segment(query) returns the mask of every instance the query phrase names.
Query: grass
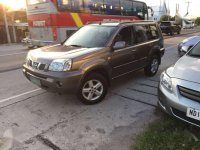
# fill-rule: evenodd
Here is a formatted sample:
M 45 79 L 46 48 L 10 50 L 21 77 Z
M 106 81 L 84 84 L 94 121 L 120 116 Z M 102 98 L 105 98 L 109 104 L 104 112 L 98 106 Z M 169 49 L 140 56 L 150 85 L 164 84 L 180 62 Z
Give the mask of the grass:
M 192 126 L 179 120 L 173 118 L 167 115 L 163 115 L 160 119 L 156 121 L 149 125 L 145 131 L 136 138 L 136 140 L 135 144 L 131 146 L 130 150 L 200 150 L 200 128 Z

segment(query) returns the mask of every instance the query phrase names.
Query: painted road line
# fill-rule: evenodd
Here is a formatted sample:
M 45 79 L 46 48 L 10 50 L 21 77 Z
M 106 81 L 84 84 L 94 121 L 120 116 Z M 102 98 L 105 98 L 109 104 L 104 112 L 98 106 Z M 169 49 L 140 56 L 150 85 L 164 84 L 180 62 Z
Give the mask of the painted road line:
M 30 91 L 19 94 L 11 97 L 0 100 L 0 103 L 6 102 L 19 97 L 30 94 L 31 93 L 36 92 L 42 89 L 40 88 Z
M 0 57 L 8 56 L 17 55 L 24 54 L 28 52 L 21 52 L 19 53 L 14 53 L 2 55 L 0 55 Z

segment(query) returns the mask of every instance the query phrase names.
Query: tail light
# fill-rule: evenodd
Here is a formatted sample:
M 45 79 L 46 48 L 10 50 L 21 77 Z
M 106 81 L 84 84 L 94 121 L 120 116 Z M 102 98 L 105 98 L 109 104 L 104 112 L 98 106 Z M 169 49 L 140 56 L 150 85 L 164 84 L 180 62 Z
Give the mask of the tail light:
M 56 27 L 52 27 L 53 40 L 56 41 L 57 39 L 57 28 Z

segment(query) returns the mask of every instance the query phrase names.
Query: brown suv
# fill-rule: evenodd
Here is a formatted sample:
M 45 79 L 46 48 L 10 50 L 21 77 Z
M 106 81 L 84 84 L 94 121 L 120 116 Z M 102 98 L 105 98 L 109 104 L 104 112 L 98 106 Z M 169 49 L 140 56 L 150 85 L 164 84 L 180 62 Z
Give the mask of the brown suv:
M 103 100 L 107 92 L 107 90 L 112 80 L 119 77 L 140 69 L 144 69 L 144 71 L 147 76 L 151 76 L 155 75 L 161 62 L 161 58 L 163 55 L 165 50 L 163 47 L 163 38 L 159 27 L 155 22 L 149 21 L 136 21 L 132 22 L 125 22 L 99 23 L 87 25 L 81 28 L 62 44 L 45 47 L 30 51 L 27 56 L 25 63 L 23 66 L 23 72 L 29 80 L 44 89 L 61 93 L 64 92 L 76 92 L 81 101 L 86 104 L 95 104 Z

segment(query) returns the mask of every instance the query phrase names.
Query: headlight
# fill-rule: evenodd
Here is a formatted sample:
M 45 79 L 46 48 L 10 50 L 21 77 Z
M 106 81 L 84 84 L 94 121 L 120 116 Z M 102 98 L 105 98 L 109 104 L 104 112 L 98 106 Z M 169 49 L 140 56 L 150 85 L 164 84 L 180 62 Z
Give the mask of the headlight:
M 72 60 L 70 59 L 55 59 L 57 60 L 53 60 L 49 67 L 49 71 L 69 71 L 71 69 L 72 65 Z
M 28 65 L 30 58 L 30 57 L 29 53 L 28 53 L 25 60 L 25 64 Z
M 182 49 L 182 51 L 187 52 L 189 48 L 189 46 L 183 46 Z
M 161 84 L 170 92 L 172 93 L 173 91 L 172 86 L 172 82 L 170 77 L 164 72 L 161 74 L 160 80 Z

